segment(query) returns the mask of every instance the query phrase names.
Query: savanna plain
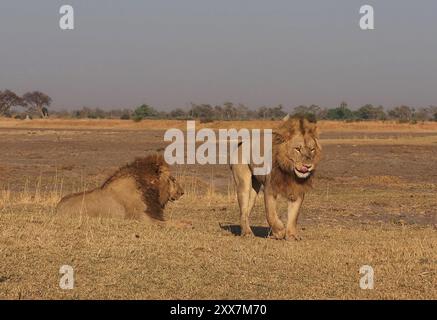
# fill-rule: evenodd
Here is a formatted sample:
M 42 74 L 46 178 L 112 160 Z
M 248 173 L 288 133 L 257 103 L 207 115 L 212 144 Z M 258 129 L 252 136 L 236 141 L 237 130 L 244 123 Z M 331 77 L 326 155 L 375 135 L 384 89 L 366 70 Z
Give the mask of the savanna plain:
M 319 122 L 323 157 L 317 170 L 314 188 L 306 197 L 299 220 L 302 241 L 285 241 L 270 239 L 261 196 L 251 216 L 251 224 L 256 237 L 239 237 L 239 212 L 230 171 L 227 165 L 180 165 L 172 167 L 173 173 L 185 188 L 185 196 L 167 207 L 165 215 L 169 221 L 184 222 L 167 225 L 151 225 L 144 221 L 91 218 L 79 214 L 72 217 L 58 217 L 53 209 L 63 195 L 96 187 L 118 168 L 134 159 L 165 148 L 163 134 L 167 128 L 185 128 L 185 121 L 158 121 L 148 120 L 137 123 L 119 120 L 35 120 L 27 121 L 0 119 L 0 299 L 437 299 L 437 123 L 399 124 L 388 122 Z M 198 124 L 197 128 L 273 128 L 277 123 L 268 121 L 218 122 Z M 74 290 L 64 290 L 59 287 L 61 265 L 71 265 L 74 270 Z M 361 276 L 359 268 L 369 264 L 374 270 L 374 290 L 362 290 L 359 285 Z M 286 203 L 282 200 L 278 210 L 286 220 Z

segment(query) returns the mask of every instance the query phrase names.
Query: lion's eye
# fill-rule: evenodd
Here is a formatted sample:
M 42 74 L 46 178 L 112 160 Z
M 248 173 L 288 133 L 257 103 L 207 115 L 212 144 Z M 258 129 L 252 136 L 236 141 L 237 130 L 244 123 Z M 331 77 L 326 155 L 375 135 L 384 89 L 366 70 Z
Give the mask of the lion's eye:
M 313 148 L 312 147 L 311 152 L 315 152 L 315 148 Z
M 295 150 L 300 153 L 301 152 L 301 148 L 300 147 L 296 147 Z

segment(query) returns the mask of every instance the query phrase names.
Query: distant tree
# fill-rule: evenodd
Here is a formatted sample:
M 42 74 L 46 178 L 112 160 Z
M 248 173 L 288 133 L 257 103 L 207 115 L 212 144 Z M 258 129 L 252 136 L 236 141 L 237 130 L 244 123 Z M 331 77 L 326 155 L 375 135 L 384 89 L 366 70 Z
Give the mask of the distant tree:
M 171 111 L 170 112 L 170 117 L 175 119 L 186 118 L 187 116 L 187 112 L 184 110 L 180 108 L 177 108 Z
M 415 120 L 420 121 L 424 121 L 433 120 L 433 121 L 437 120 L 437 106 L 435 106 L 429 105 L 431 106 L 419 108 L 414 112 L 413 117 Z
M 244 120 L 248 119 L 249 109 L 245 105 L 240 103 L 236 108 L 236 115 L 239 120 Z
M 300 105 L 296 107 L 295 107 L 292 112 L 293 115 L 297 115 L 307 113 L 309 112 L 309 110 L 308 106 L 304 105 Z
M 236 118 L 237 112 L 237 111 L 232 102 L 225 102 L 223 105 L 224 118 L 227 120 L 231 120 Z
M 118 109 L 106 110 L 99 108 L 90 108 L 85 106 L 80 109 L 71 111 L 67 114 L 64 112 L 57 112 L 53 111 L 52 114 L 58 117 L 66 117 L 68 116 L 80 119 L 120 119 L 125 120 L 130 119 L 133 112 L 129 109 Z
M 146 104 L 142 104 L 141 106 L 137 107 L 133 113 L 133 114 L 132 118 L 136 121 L 140 121 L 147 118 L 152 118 L 157 117 L 158 113 L 154 108 Z
M 284 118 L 287 114 L 283 109 L 283 107 L 280 103 L 277 107 L 274 107 L 270 109 L 271 118 L 274 119 L 280 119 Z
M 256 110 L 249 109 L 247 112 L 247 118 L 250 119 L 258 119 L 258 114 Z
M 25 103 L 23 99 L 15 94 L 15 93 L 11 91 L 6 89 L 5 91 L 0 91 L 0 115 L 7 115 L 9 114 L 12 107 L 17 106 L 21 106 L 25 105 Z
M 211 105 L 207 104 L 201 104 L 199 105 L 192 103 L 191 106 L 190 112 L 189 112 L 192 118 L 206 120 L 206 119 L 211 120 L 213 120 L 214 116 L 214 110 Z
M 48 117 L 48 109 L 47 109 L 50 105 L 52 101 L 51 97 L 39 91 L 32 91 L 34 92 L 29 92 L 24 94 L 23 96 L 23 100 L 24 100 L 28 108 L 29 113 L 30 112 L 38 112 L 42 118 L 44 118 Z
M 131 118 L 131 117 L 129 113 L 123 113 L 120 117 L 121 120 L 130 120 Z
M 133 112 L 134 111 L 125 108 L 123 109 L 114 109 L 109 111 L 109 115 L 107 112 L 106 117 L 113 118 L 118 118 L 122 120 L 128 120 L 130 119 Z
M 331 109 L 330 110 L 329 108 L 327 113 L 326 118 L 330 120 L 349 120 L 354 118 L 354 115 L 352 111 L 348 108 L 348 104 L 346 102 L 342 102 L 339 107 Z
M 431 119 L 435 121 L 437 121 L 437 106 L 432 106 L 432 105 L 428 107 L 428 111 L 430 116 L 430 120 Z
M 358 119 L 367 120 L 382 120 L 386 119 L 387 116 L 382 106 L 374 107 L 374 106 L 370 104 L 366 104 L 358 109 L 356 113 Z
M 392 118 L 397 120 L 402 123 L 412 121 L 414 113 L 414 109 L 408 106 L 403 105 L 395 108 L 389 111 L 388 115 Z
M 314 105 L 314 104 L 309 106 L 301 105 L 293 109 L 292 115 L 295 116 L 305 117 L 314 121 L 318 119 L 320 119 L 322 109 L 318 105 Z
M 222 106 L 218 105 L 217 105 L 215 106 L 214 107 L 214 118 L 219 120 L 223 120 L 224 118 L 224 111 Z
M 421 107 L 423 108 L 419 108 L 414 112 L 413 116 L 413 120 L 420 121 L 422 121 L 431 120 L 432 116 L 429 108 L 425 108 Z
M 73 117 L 81 119 L 86 118 L 92 118 L 93 111 L 91 108 L 83 106 L 80 110 L 75 110 L 72 112 L 73 116 Z
M 377 112 L 378 116 L 377 119 L 380 120 L 387 120 L 388 116 L 384 109 L 385 108 L 381 105 L 380 104 L 377 108 Z
M 257 117 L 264 120 L 267 118 L 268 118 L 269 114 L 269 109 L 265 106 L 260 106 L 262 107 L 258 108 L 257 113 Z
M 317 119 L 320 120 L 326 120 L 327 118 L 328 113 L 328 109 L 326 108 L 321 108 L 317 115 Z

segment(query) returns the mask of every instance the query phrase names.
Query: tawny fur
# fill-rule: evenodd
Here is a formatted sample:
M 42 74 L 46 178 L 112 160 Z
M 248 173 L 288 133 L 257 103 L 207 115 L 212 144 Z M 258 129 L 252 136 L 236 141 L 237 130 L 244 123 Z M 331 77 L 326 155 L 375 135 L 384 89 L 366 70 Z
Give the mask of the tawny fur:
M 312 161 L 314 166 L 317 166 L 321 157 L 321 149 L 317 139 L 319 139 L 318 132 L 316 125 L 303 118 L 297 119 L 291 118 L 284 122 L 273 132 L 272 151 L 272 163 L 271 182 L 276 194 L 282 196 L 287 199 L 292 199 L 303 195 L 312 188 L 314 173 L 309 177 L 305 179 L 301 179 L 297 178 L 294 172 L 294 161 L 290 161 L 281 147 L 287 142 L 291 140 L 298 133 L 303 135 L 305 140 L 307 138 L 313 139 L 316 143 L 316 148 L 314 157 Z
M 240 213 L 241 235 L 253 235 L 249 223 L 249 216 L 262 185 L 264 187 L 264 197 L 267 221 L 272 229 L 272 236 L 278 239 L 298 239 L 297 230 L 297 221 L 299 210 L 304 198 L 305 193 L 312 187 L 312 182 L 315 170 L 321 158 L 321 147 L 318 141 L 318 133 L 316 125 L 303 118 L 292 118 L 283 122 L 273 131 L 272 142 L 272 171 L 266 175 L 254 175 L 254 168 L 258 166 L 252 163 L 246 164 L 242 163 L 232 164 L 231 168 L 236 186 Z M 287 226 L 280 220 L 276 212 L 276 203 L 278 195 L 287 198 L 289 205 Z M 242 160 L 244 147 L 241 142 L 238 149 L 238 158 Z
M 111 176 L 98 188 L 81 193 L 77 193 L 64 197 L 59 203 L 57 207 L 57 213 L 62 214 L 84 214 L 92 216 L 129 218 L 141 219 L 146 217 L 160 220 L 164 220 L 164 208 L 168 201 L 177 200 L 184 193 L 182 188 L 171 174 L 168 166 L 161 155 L 149 155 L 144 158 L 138 158 L 131 163 L 121 168 Z

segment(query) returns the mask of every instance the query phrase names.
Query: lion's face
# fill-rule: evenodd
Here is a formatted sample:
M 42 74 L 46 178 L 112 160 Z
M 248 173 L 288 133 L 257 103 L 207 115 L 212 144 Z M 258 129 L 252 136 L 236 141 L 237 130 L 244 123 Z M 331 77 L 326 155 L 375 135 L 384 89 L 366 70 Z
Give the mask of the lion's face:
M 308 179 L 315 170 L 320 159 L 321 148 L 317 137 L 315 125 L 307 122 L 302 122 L 298 123 L 297 120 L 293 125 L 296 127 L 288 128 L 287 133 L 279 132 L 277 134 L 277 150 L 276 155 L 278 164 L 283 171 L 288 172 L 293 172 L 298 179 Z
M 160 199 L 161 205 L 165 205 L 169 201 L 175 201 L 179 199 L 184 194 L 184 190 L 174 177 L 170 173 L 170 172 L 166 169 L 161 172 L 160 179 Z
M 169 192 L 169 201 L 174 201 L 179 199 L 184 193 L 184 191 L 180 184 L 179 184 L 173 176 L 170 176 L 168 181 L 169 187 L 168 194 Z

